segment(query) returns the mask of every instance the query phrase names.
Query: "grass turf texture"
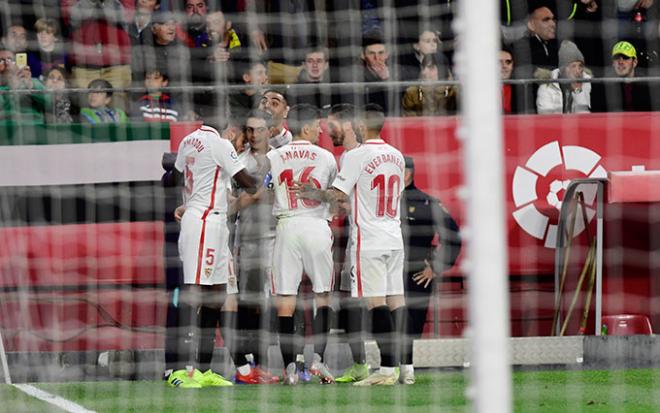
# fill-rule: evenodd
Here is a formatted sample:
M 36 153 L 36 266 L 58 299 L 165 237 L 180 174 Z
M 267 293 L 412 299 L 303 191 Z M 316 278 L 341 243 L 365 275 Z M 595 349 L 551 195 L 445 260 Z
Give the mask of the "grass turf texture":
M 464 372 L 425 372 L 418 375 L 417 385 L 409 386 L 358 388 L 348 385 L 335 385 L 323 386 L 310 384 L 288 387 L 279 385 L 263 386 L 236 386 L 229 388 L 190 390 L 167 388 L 163 382 L 131 382 L 41 383 L 38 387 L 78 403 L 86 408 L 102 412 L 245 412 L 263 411 L 270 413 L 281 412 L 338 411 L 355 411 L 360 413 L 389 411 L 412 412 L 440 411 L 445 412 L 468 412 L 469 406 L 465 394 L 467 379 Z M 514 373 L 514 410 L 518 412 L 660 412 L 660 370 L 648 369 L 607 371 L 542 371 Z M 0 385 L 0 411 L 55 411 L 56 409 L 37 400 L 28 398 L 17 390 L 5 385 Z

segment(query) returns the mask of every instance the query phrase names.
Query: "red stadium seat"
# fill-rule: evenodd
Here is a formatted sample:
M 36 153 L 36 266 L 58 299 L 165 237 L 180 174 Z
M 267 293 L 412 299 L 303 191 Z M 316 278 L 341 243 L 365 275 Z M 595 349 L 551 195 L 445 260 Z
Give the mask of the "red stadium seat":
M 653 334 L 652 327 L 648 316 L 639 314 L 618 314 L 616 315 L 607 315 L 602 317 L 602 324 L 607 326 L 607 334 L 616 336 L 637 335 L 648 335 Z

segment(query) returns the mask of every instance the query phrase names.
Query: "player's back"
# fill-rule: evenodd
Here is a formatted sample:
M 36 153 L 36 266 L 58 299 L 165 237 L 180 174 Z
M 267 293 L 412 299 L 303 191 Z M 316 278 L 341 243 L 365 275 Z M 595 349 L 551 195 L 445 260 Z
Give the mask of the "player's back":
M 234 174 L 243 168 L 231 143 L 221 137 L 215 129 L 203 126 L 185 137 L 180 144 L 175 165 L 177 169 L 183 173 L 185 185 L 184 197 L 186 208 L 195 210 L 223 213 L 227 211 L 227 193 L 228 182 Z
M 335 158 L 330 152 L 310 142 L 303 140 L 297 140 L 267 153 L 271 163 L 272 180 L 275 193 L 275 202 L 273 213 L 279 218 L 295 216 L 311 216 L 325 219 L 329 217 L 327 204 L 311 200 L 299 199 L 289 189 L 295 181 L 304 183 L 311 182 L 316 188 L 327 189 L 334 179 L 337 171 Z
M 403 155 L 397 149 L 380 139 L 373 139 L 346 153 L 339 179 L 352 174 L 357 178 L 351 195 L 351 215 L 353 227 L 353 242 L 360 244 L 360 248 L 365 250 L 386 249 L 403 249 L 400 225 L 400 214 L 399 207 L 401 194 L 404 188 L 403 172 L 405 167 Z

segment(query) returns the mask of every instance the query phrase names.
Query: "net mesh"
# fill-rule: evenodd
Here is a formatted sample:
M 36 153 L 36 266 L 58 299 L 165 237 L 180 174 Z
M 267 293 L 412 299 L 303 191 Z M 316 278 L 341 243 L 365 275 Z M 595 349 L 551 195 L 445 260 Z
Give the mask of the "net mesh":
M 244 131 L 246 113 L 259 106 L 273 113 L 275 136 L 286 126 L 286 112 L 261 98 L 270 88 L 286 99 L 286 106 L 309 103 L 320 108 L 324 118 L 335 103 L 379 104 L 388 116 L 381 136 L 414 161 L 414 183 L 460 227 L 465 223 L 463 144 L 457 136 L 461 126 L 461 75 L 456 71 L 461 29 L 455 1 L 268 1 L 108 1 L 16 2 L 0 3 L 0 169 L 0 377 L 7 382 L 39 382 L 37 387 L 96 411 L 152 411 L 186 407 L 236 410 L 301 410 L 317 402 L 325 410 L 392 408 L 399 411 L 465 409 L 473 398 L 465 372 L 470 371 L 468 281 L 460 266 L 466 253 L 456 249 L 456 229 L 445 219 L 443 229 L 416 227 L 415 234 L 433 237 L 439 267 L 428 296 L 407 295 L 410 303 L 420 301 L 421 334 L 413 347 L 418 384 L 397 387 L 395 392 L 357 392 L 347 386 L 313 388 L 311 396 L 274 385 L 248 386 L 225 393 L 181 393 L 160 381 L 170 364 L 178 324 L 181 268 L 177 244 L 179 229 L 172 212 L 181 202 L 181 189 L 163 185 L 162 154 L 176 150 L 179 141 L 202 123 L 216 127 L 241 152 L 251 150 Z M 653 328 L 660 320 L 655 303 L 658 219 L 656 173 L 660 150 L 656 140 L 658 92 L 658 3 L 601 1 L 513 2 L 500 2 L 502 95 L 512 363 L 525 367 L 514 382 L 514 403 L 538 412 L 558 401 L 569 408 L 603 404 L 619 410 L 627 396 L 635 395 L 643 408 L 658 408 L 650 386 L 656 383 Z M 272 224 L 261 206 L 231 219 L 233 250 L 243 301 L 252 304 L 237 315 L 251 330 L 239 343 L 262 353 L 247 358 L 280 378 L 284 369 L 268 292 Z M 344 260 L 348 223 L 334 219 L 336 284 L 326 362 L 337 377 L 353 364 L 347 313 Z M 295 320 L 300 360 L 308 370 L 314 358 L 313 320 L 316 313 L 309 281 L 303 281 Z M 226 342 L 235 338 L 221 319 L 211 368 L 229 379 L 237 372 Z M 44 407 L 23 393 L 0 387 L 0 398 L 27 412 Z M 374 369 L 380 365 L 379 348 L 367 333 L 365 361 Z M 325 119 L 319 144 L 339 158 L 344 149 L 334 147 Z M 598 378 L 609 390 L 600 394 L 588 384 L 597 369 L 604 370 Z M 414 217 L 417 206 L 401 205 L 402 217 Z M 574 193 L 568 189 L 577 178 L 595 180 L 577 186 Z M 471 227 L 463 246 L 480 231 Z

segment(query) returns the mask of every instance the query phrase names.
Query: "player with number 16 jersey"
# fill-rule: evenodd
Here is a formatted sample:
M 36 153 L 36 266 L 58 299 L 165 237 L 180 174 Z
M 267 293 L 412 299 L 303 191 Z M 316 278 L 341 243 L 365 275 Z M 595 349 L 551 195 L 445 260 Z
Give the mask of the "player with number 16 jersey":
M 273 287 L 275 294 L 296 294 L 301 278 L 304 265 L 304 270 L 312 280 L 315 293 L 326 292 L 331 288 L 333 263 L 331 253 L 332 237 L 328 222 L 330 216 L 327 203 L 306 199 L 299 199 L 290 188 L 295 182 L 310 183 L 319 189 L 327 189 L 337 174 L 336 162 L 332 153 L 306 140 L 295 140 L 289 144 L 271 151 L 267 155 L 270 161 L 275 197 L 273 212 L 278 219 L 278 234 L 274 254 Z M 299 243 L 300 249 L 296 248 L 296 240 L 306 240 Z M 303 257 L 302 261 L 294 259 L 295 255 Z

